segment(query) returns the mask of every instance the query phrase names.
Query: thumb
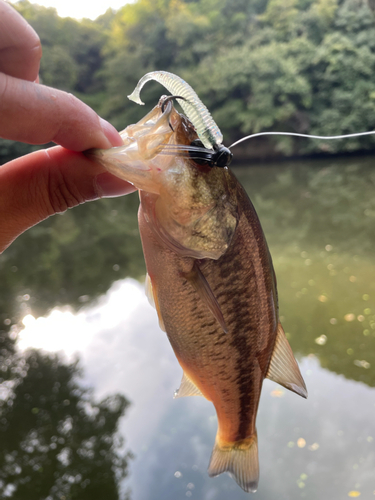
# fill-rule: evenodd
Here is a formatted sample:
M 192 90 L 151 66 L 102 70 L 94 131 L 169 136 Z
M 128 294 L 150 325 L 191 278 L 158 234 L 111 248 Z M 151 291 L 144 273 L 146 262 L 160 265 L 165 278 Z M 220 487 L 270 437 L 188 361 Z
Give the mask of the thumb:
M 67 150 L 58 146 L 53 148 L 38 151 L 12 161 L 0 167 L 0 254 L 20 234 L 30 227 L 54 214 L 63 212 L 70 208 L 85 202 L 103 197 L 109 197 L 122 195 L 135 191 L 134 186 L 107 173 L 103 167 L 88 158 L 84 154 Z

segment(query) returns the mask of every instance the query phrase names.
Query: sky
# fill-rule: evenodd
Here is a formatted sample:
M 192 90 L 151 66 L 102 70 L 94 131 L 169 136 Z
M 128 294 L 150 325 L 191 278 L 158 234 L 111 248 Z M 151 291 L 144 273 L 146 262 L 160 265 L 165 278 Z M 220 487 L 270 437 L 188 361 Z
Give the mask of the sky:
M 52 7 L 56 9 L 60 17 L 72 17 L 77 19 L 88 18 L 93 20 L 105 13 L 108 8 L 118 9 L 127 3 L 132 3 L 132 0 L 64 0 L 30 0 L 31 3 L 41 5 L 47 7 Z M 14 0 L 10 3 L 16 3 Z

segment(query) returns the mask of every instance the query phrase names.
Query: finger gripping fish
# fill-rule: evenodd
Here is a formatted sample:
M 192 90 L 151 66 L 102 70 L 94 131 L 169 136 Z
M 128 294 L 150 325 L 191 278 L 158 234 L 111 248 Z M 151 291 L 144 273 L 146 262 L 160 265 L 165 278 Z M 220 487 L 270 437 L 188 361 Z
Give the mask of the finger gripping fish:
M 245 491 L 256 491 L 259 475 L 257 434 L 255 422 L 263 381 L 266 377 L 307 398 L 306 387 L 278 317 L 278 305 L 275 276 L 271 258 L 257 214 L 245 191 L 229 169 L 197 163 L 188 152 L 191 143 L 197 140 L 196 125 L 176 111 L 171 100 L 163 96 L 157 106 L 135 125 L 128 126 L 121 134 L 124 145 L 107 150 L 95 150 L 87 153 L 112 173 L 134 184 L 140 192 L 139 226 L 147 269 L 147 294 L 157 310 L 160 326 L 166 333 L 183 371 L 182 383 L 174 397 L 202 395 L 214 404 L 218 419 L 218 430 L 208 470 L 210 477 L 227 471 Z

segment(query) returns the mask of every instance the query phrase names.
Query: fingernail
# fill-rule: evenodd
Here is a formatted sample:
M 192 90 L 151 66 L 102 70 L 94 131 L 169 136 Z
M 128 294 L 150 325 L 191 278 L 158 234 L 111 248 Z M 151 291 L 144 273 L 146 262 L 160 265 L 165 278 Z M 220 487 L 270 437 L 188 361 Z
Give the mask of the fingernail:
M 100 118 L 100 124 L 103 132 L 105 136 L 109 142 L 109 146 L 119 146 L 123 145 L 123 142 L 119 134 L 115 128 L 108 122 L 102 118 Z
M 128 194 L 135 191 L 136 189 L 133 185 L 121 179 L 120 179 L 109 173 L 105 172 L 106 173 L 99 174 L 94 180 L 94 186 L 97 194 L 99 198 L 105 198 L 116 197 Z

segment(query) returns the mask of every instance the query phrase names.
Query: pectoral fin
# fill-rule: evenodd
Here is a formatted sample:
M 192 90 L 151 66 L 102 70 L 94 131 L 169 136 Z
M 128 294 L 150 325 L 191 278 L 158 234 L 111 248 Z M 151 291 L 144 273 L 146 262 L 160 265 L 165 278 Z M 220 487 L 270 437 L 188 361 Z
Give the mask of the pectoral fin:
M 307 392 L 305 384 L 296 361 L 281 324 L 279 322 L 275 345 L 266 377 L 272 380 L 303 397 L 307 399 Z
M 206 279 L 199 268 L 196 262 L 195 262 L 192 269 L 189 273 L 185 274 L 185 276 L 188 281 L 193 287 L 198 294 L 201 300 L 204 302 L 223 329 L 225 333 L 227 333 L 227 329 L 223 315 L 219 305 Z
M 155 303 L 153 292 L 152 284 L 151 279 L 148 273 L 146 274 L 145 285 L 145 290 L 146 296 L 149 302 L 152 307 L 156 308 Z
M 184 372 L 183 371 L 183 375 L 181 383 L 179 389 L 175 392 L 174 397 L 174 399 L 182 397 L 193 396 L 203 396 L 202 392 L 200 391 Z
M 151 306 L 153 306 L 156 310 L 158 315 L 159 325 L 161 329 L 165 332 L 165 327 L 161 314 L 158 300 L 157 295 L 154 290 L 150 276 L 146 273 L 145 288 L 145 292 L 149 302 Z

